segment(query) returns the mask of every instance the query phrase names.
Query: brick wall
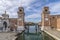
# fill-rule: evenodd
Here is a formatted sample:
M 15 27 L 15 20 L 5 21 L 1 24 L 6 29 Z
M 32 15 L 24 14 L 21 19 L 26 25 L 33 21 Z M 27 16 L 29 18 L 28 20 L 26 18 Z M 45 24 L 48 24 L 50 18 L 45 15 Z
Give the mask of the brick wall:
M 50 27 L 58 28 L 57 27 L 57 19 L 55 15 L 51 15 L 50 18 Z
M 17 18 L 10 18 L 9 20 L 10 24 L 10 28 L 15 29 L 17 28 Z
M 60 29 L 60 18 L 58 18 L 57 21 L 57 28 Z

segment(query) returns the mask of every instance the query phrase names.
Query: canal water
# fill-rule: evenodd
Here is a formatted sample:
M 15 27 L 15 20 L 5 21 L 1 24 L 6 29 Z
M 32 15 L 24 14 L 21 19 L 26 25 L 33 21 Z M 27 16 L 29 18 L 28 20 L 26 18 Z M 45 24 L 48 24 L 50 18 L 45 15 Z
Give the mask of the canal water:
M 33 26 L 29 26 L 29 29 L 26 29 L 22 34 L 18 36 L 16 40 L 55 40 L 55 39 L 49 36 L 49 35 L 44 32 L 42 32 L 39 30 L 40 28 Z M 37 28 L 37 29 L 36 30 L 36 28 Z
M 40 32 L 38 32 L 38 27 L 32 26 L 31 27 L 30 25 L 29 30 L 25 30 L 24 36 L 25 34 L 25 40 L 42 40 L 42 36 Z

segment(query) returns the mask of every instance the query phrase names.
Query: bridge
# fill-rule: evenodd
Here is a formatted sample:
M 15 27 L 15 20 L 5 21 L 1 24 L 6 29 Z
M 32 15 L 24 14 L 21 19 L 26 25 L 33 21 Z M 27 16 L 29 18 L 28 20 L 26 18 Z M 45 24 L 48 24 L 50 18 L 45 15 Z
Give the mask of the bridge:
M 35 30 L 36 32 L 40 30 L 40 25 L 39 27 L 38 23 L 29 22 L 25 23 L 25 26 L 24 24 L 26 31 L 27 29 L 29 34 L 29 29 L 31 25 L 32 27 L 35 26 Z

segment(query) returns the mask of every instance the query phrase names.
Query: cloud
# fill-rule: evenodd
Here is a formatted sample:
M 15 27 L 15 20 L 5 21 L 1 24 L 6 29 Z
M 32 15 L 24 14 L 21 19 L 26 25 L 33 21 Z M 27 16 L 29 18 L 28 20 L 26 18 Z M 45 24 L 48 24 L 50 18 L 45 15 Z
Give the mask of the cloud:
M 60 0 L 59 2 L 55 2 L 47 4 L 46 6 L 49 6 L 51 14 L 60 14 Z
M 24 6 L 28 6 L 33 2 L 36 0 L 22 0 L 22 5 Z
M 36 18 L 40 18 L 40 14 L 36 14 L 38 13 L 26 16 L 26 18 L 35 19 Z
M 13 13 L 16 9 L 16 13 L 17 12 L 16 8 L 20 6 L 21 6 L 20 2 L 21 4 L 21 0 L 0 0 L 0 11 L 4 11 L 3 12 L 6 10 L 9 12 L 13 11 Z M 25 6 L 31 5 L 29 4 L 35 0 L 22 0 L 22 5 L 22 6 L 26 7 Z M 15 10 L 14 11 L 14 9 L 15 9 Z
M 40 10 L 42 3 L 40 3 L 40 0 L 22 0 L 22 5 L 24 7 L 26 16 L 25 15 L 26 20 L 30 18 L 32 20 L 28 20 L 30 21 L 33 20 L 37 18 L 40 18 L 40 12 L 41 8 Z M 20 7 L 21 5 L 21 0 L 0 0 L 0 14 L 2 14 L 6 11 L 4 10 L 7 10 L 7 14 L 9 14 L 10 18 L 17 18 L 19 16 L 17 15 L 18 7 Z M 39 4 L 39 5 L 38 6 L 38 4 Z M 30 15 L 29 16 L 29 14 L 30 14 Z
M 41 21 L 41 18 L 40 14 L 32 14 L 25 17 L 25 22 L 33 22 L 37 23 Z

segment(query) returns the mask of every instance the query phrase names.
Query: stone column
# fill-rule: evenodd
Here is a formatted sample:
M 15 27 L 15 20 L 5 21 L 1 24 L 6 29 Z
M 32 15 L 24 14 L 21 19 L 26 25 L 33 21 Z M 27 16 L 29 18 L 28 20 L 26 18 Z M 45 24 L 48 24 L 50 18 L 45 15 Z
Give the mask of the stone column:
M 42 14 L 42 25 L 41 29 L 43 32 L 44 28 L 44 14 Z

